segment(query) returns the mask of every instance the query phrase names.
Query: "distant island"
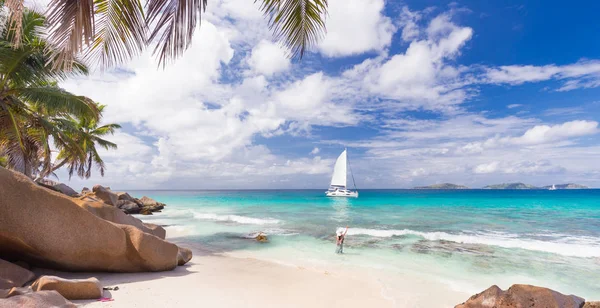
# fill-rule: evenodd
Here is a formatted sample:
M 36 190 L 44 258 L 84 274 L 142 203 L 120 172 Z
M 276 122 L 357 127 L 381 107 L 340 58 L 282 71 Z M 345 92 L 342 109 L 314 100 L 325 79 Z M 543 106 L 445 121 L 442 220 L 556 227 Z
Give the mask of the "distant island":
M 507 183 L 488 185 L 483 187 L 482 189 L 513 190 L 545 190 L 550 189 L 553 185 L 549 185 L 541 187 L 536 186 L 519 182 L 513 183 Z M 444 183 L 440 184 L 436 184 L 425 186 L 417 186 L 412 189 L 438 189 L 442 190 L 447 189 L 471 189 L 468 187 L 463 185 L 459 185 L 450 183 Z M 572 183 L 565 184 L 556 184 L 554 185 L 556 189 L 589 189 L 589 187 L 584 185 Z
M 483 189 L 539 189 L 541 188 L 535 186 L 518 182 L 519 183 L 506 183 L 490 185 L 483 187 Z
M 450 183 L 443 183 L 441 184 L 435 184 L 427 186 L 419 186 L 413 188 L 415 189 L 469 189 L 469 187 L 463 185 L 459 185 Z

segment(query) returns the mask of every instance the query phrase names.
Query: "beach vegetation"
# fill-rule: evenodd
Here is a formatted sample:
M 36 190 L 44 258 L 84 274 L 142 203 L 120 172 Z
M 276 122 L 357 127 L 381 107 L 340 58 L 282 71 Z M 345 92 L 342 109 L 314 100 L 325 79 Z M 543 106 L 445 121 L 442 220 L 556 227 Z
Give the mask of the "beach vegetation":
M 103 107 L 87 97 L 73 94 L 59 87 L 58 82 L 73 76 L 87 75 L 88 70 L 84 63 L 76 58 L 68 65 L 54 65 L 53 60 L 58 51 L 45 39 L 45 17 L 33 11 L 24 10 L 20 21 L 21 27 L 19 31 L 13 27 L 4 27 L 0 35 L 0 156 L 4 157 L 4 166 L 22 173 L 31 178 L 39 178 L 52 174 L 56 167 L 52 162 L 53 150 L 58 150 L 64 159 L 68 157 L 66 164 L 80 175 L 89 176 L 90 159 L 104 173 L 104 166 L 90 143 L 97 143 L 104 147 L 113 148 L 117 146 L 95 137 L 111 133 L 119 126 L 98 126 Z M 79 171 L 84 158 L 88 160 L 84 172 Z M 14 45 L 16 36 L 20 42 Z M 94 135 L 89 139 L 85 134 Z M 80 161 L 74 160 L 75 155 Z
M 48 37 L 50 41 L 59 51 L 55 56 L 55 65 L 68 65 L 76 60 L 76 56 L 82 54 L 105 68 L 121 64 L 149 48 L 157 58 L 159 65 L 163 66 L 181 56 L 191 44 L 193 35 L 200 24 L 202 16 L 208 6 L 208 0 L 56 0 L 50 2 L 47 13 Z M 327 0 L 254 0 L 259 2 L 262 11 L 275 38 L 290 51 L 290 55 L 301 58 L 307 50 L 316 44 L 325 31 L 325 17 L 327 13 Z M 4 3 L 10 13 L 9 25 L 19 33 L 26 25 L 19 16 L 24 6 L 24 0 L 9 0 Z M 19 46 L 19 37 L 15 36 L 13 42 L 15 46 Z

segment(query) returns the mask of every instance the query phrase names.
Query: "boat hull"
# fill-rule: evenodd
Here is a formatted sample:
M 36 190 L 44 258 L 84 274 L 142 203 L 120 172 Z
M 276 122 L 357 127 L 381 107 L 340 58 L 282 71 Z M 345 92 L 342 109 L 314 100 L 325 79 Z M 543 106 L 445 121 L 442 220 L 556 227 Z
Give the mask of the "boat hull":
M 328 197 L 347 197 L 356 198 L 358 197 L 358 193 L 357 191 L 343 190 L 339 190 L 335 191 L 326 191 L 325 194 Z

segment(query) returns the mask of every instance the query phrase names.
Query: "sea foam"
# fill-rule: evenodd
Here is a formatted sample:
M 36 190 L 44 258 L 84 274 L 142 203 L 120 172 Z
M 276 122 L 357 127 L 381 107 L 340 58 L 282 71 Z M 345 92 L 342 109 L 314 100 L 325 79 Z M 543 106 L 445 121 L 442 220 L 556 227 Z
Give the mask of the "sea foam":
M 209 220 L 225 222 L 234 222 L 242 224 L 253 224 L 257 225 L 276 224 L 280 223 L 280 220 L 269 218 L 263 218 L 263 219 L 237 215 L 222 215 L 211 213 L 194 213 L 194 218 L 201 220 Z
M 519 237 L 513 234 L 504 234 L 496 232 L 492 233 L 472 233 L 452 234 L 444 232 L 421 232 L 408 229 L 398 230 L 367 229 L 363 228 L 350 228 L 347 235 L 367 235 L 375 237 L 386 237 L 411 235 L 416 236 L 432 241 L 442 240 L 467 244 L 478 244 L 508 248 L 515 248 L 552 253 L 565 256 L 580 257 L 600 257 L 600 242 L 591 243 L 589 238 L 580 239 L 572 237 L 555 241 L 544 241 Z

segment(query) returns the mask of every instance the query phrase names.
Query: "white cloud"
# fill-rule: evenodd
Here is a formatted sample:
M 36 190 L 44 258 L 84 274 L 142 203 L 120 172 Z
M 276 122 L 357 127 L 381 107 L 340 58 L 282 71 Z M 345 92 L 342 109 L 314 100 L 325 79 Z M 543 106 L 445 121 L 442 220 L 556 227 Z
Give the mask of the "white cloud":
M 399 24 L 402 29 L 401 35 L 403 40 L 408 42 L 419 37 L 421 31 L 417 23 L 417 22 L 421 20 L 422 16 L 421 12 L 414 12 L 410 11 L 408 7 L 404 6 L 400 15 L 400 19 Z
M 315 155 L 319 153 L 320 151 L 321 150 L 317 147 L 314 147 L 312 151 L 311 150 L 310 154 Z
M 265 76 L 270 76 L 274 74 L 288 70 L 291 64 L 289 58 L 284 49 L 279 45 L 266 40 L 261 40 L 253 49 L 250 57 L 248 60 L 250 67 L 257 73 L 267 75 Z
M 524 145 L 545 143 L 565 139 L 572 137 L 577 137 L 594 134 L 598 133 L 598 122 L 592 121 L 578 120 L 576 121 L 566 122 L 562 124 L 550 126 L 548 125 L 538 125 L 526 131 L 522 136 L 514 138 L 502 139 L 515 144 L 524 144 Z
M 467 84 L 461 75 L 463 68 L 453 66 L 450 61 L 460 54 L 460 50 L 472 36 L 473 32 L 471 28 L 458 26 L 452 22 L 450 14 L 441 14 L 432 20 L 425 30 L 427 34 L 426 38 L 418 40 L 415 35 L 406 35 L 415 38 L 410 44 L 404 53 L 395 54 L 388 59 L 382 57 L 369 59 L 345 72 L 344 77 L 352 79 L 357 79 L 367 91 L 382 98 L 394 100 L 390 105 L 405 109 L 434 109 L 439 110 L 451 108 L 455 105 L 462 103 L 469 95 L 468 90 L 462 88 Z
M 600 86 L 600 61 L 595 60 L 593 61 L 580 61 L 576 63 L 562 66 L 554 65 L 537 66 L 531 65 L 513 65 L 488 68 L 485 69 L 485 76 L 486 82 L 500 84 L 519 85 L 528 82 L 536 82 L 545 81 L 553 79 L 558 80 L 564 80 L 563 85 L 556 91 L 566 91 L 581 88 L 592 88 Z
M 384 0 L 330 0 L 328 3 L 328 16 L 326 21 L 327 33 L 324 38 L 320 43 L 318 48 L 323 55 L 330 57 L 337 57 L 358 54 L 370 51 L 380 51 L 390 45 L 392 37 L 396 29 L 392 24 L 391 19 L 383 14 L 385 4 Z
M 492 173 L 498 170 L 499 162 L 495 161 L 489 163 L 477 165 L 474 169 L 474 173 L 480 173 L 478 174 L 485 173 Z
M 507 106 L 507 108 L 512 109 L 524 106 L 521 104 L 511 104 Z

